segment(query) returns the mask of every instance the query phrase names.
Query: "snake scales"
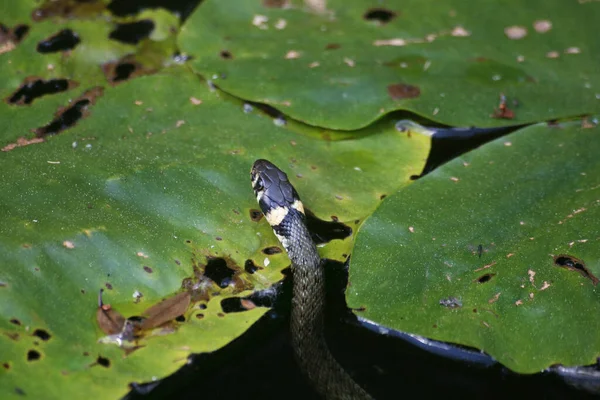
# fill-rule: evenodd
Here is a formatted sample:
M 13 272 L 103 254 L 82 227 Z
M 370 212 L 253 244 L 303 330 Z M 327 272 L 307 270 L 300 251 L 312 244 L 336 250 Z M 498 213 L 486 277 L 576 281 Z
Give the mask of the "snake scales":
M 370 395 L 356 383 L 331 354 L 326 343 L 323 331 L 323 322 L 325 302 L 324 270 L 315 245 L 305 224 L 305 216 L 303 206 L 296 191 L 289 181 L 287 175 L 267 160 L 256 160 L 251 171 L 252 185 L 259 205 L 275 234 L 286 250 L 292 263 L 293 281 L 293 295 L 291 311 L 291 329 L 292 343 L 298 363 L 318 392 L 328 399 L 355 399 L 360 400 L 373 399 Z

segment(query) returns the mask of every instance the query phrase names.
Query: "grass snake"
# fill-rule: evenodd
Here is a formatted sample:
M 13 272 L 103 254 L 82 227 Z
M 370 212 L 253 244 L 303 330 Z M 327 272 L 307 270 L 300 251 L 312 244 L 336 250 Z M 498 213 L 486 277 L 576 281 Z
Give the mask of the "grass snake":
M 315 245 L 305 224 L 305 215 L 303 205 L 296 191 L 288 179 L 287 175 L 269 161 L 263 159 L 255 161 L 251 171 L 252 186 L 260 207 L 275 234 L 287 252 L 292 263 L 293 283 L 293 294 L 291 312 L 291 331 L 292 343 L 297 361 L 317 391 L 327 399 L 373 399 L 370 395 L 356 383 L 331 354 L 326 343 L 323 330 L 323 324 L 325 301 L 325 282 L 323 266 Z

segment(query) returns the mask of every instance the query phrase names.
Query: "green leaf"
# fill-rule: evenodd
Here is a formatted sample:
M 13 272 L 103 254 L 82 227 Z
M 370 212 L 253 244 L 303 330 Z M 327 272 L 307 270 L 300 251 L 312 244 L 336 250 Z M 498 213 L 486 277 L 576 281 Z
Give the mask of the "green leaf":
M 32 397 L 46 398 L 83 397 L 103 398 L 124 396 L 131 382 L 151 381 L 169 375 L 186 362 L 189 353 L 214 351 L 240 335 L 267 310 L 261 307 L 238 313 L 223 313 L 221 299 L 244 296 L 282 279 L 281 270 L 290 264 L 285 253 L 265 255 L 262 249 L 279 245 L 265 219 L 253 221 L 251 211 L 258 208 L 251 188 L 249 170 L 255 158 L 268 158 L 286 170 L 303 197 L 306 206 L 323 219 L 338 218 L 353 228 L 379 205 L 381 196 L 410 183 L 410 176 L 421 172 L 430 146 L 430 137 L 396 132 L 392 120 L 353 134 L 356 140 L 326 141 L 319 136 L 344 137 L 291 122 L 289 128 L 276 126 L 271 119 L 254 112 L 244 113 L 243 103 L 217 92 L 183 66 L 175 66 L 112 86 L 98 73 L 88 73 L 91 64 L 100 69 L 104 58 L 68 69 L 37 69 L 41 79 L 66 76 L 80 82 L 76 89 L 35 99 L 30 105 L 0 104 L 0 120 L 0 219 L 0 366 L 0 397 L 18 396 L 22 392 Z M 38 40 L 32 35 L 15 49 L 0 56 L 0 63 L 13 66 L 2 73 L 1 97 L 5 99 L 17 91 L 24 77 L 32 73 L 27 63 L 40 64 L 31 54 Z M 35 139 L 31 130 L 49 123 L 60 106 L 69 107 L 92 88 L 93 100 L 70 128 Z M 111 336 L 124 323 L 122 317 L 145 316 L 142 337 L 121 348 L 113 344 L 123 338 Z M 341 258 L 339 242 L 321 249 L 325 256 Z M 98 314 L 98 290 L 104 289 L 103 304 L 110 311 Z M 260 267 L 254 274 L 244 270 L 246 261 Z M 210 261 L 218 258 L 224 260 L 210 272 Z M 171 321 L 183 308 L 185 321 Z M 85 37 L 74 51 L 85 50 Z M 67 21 L 70 27 L 85 22 Z M 388 159 L 396 160 L 390 169 Z
M 523 129 L 485 145 L 447 164 L 388 198 L 362 226 L 353 253 L 347 299 L 350 307 L 365 307 L 360 316 L 385 326 L 435 339 L 476 347 L 488 353 L 512 370 L 522 373 L 533 373 L 558 363 L 568 366 L 592 364 L 600 354 L 599 322 L 600 304 L 596 277 L 600 276 L 600 194 L 599 127 L 585 121 L 553 125 L 540 124 Z
M 203 2 L 186 22 L 179 37 L 180 48 L 194 57 L 191 64 L 196 72 L 214 81 L 219 87 L 235 96 L 272 105 L 291 117 L 313 125 L 337 129 L 356 129 L 367 125 L 384 114 L 394 110 L 408 110 L 442 123 L 457 126 L 493 126 L 532 122 L 596 112 L 600 109 L 599 75 L 597 66 L 600 62 L 600 43 L 587 33 L 593 31 L 600 16 L 600 3 L 583 2 L 566 6 L 563 0 L 509 1 L 479 1 L 476 7 L 465 1 L 410 0 L 401 2 L 367 2 L 359 0 L 332 0 L 327 2 L 222 0 Z M 514 114 L 514 120 L 493 118 L 502 92 L 507 96 L 507 106 Z M 388 22 L 375 19 L 374 9 L 392 16 Z M 527 30 L 522 39 L 508 39 L 519 33 L 520 28 Z

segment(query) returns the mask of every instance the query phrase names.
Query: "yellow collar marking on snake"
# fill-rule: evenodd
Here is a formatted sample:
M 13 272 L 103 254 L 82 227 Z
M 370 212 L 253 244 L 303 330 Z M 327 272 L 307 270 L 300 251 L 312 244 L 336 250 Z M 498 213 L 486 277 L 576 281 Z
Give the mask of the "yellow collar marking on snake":
M 275 207 L 265 214 L 266 219 L 271 226 L 275 226 L 280 224 L 284 220 L 287 215 L 289 211 L 289 209 L 285 207 Z

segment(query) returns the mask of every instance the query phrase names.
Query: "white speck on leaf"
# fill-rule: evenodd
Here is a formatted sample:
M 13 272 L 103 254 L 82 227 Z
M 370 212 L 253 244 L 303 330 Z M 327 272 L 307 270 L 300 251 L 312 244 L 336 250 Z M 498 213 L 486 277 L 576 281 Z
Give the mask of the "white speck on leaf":
M 466 37 L 471 35 L 471 33 L 461 26 L 460 25 L 453 28 L 451 35 L 455 37 Z
M 252 24 L 260 29 L 268 29 L 268 27 L 266 23 L 268 22 L 268 17 L 263 15 L 255 15 L 252 20 Z
M 518 40 L 524 38 L 527 34 L 527 30 L 525 27 L 521 26 L 509 26 L 504 29 L 504 32 L 506 36 L 510 39 L 514 40 Z
M 275 27 L 276 29 L 281 30 L 285 28 L 287 24 L 287 21 L 284 19 L 280 19 L 276 22 Z
M 533 23 L 533 25 L 535 30 L 539 33 L 545 33 L 549 31 L 552 27 L 552 23 L 548 20 L 538 20 Z
M 287 52 L 285 56 L 285 59 L 296 59 L 300 57 L 300 52 L 293 50 L 291 50 Z

